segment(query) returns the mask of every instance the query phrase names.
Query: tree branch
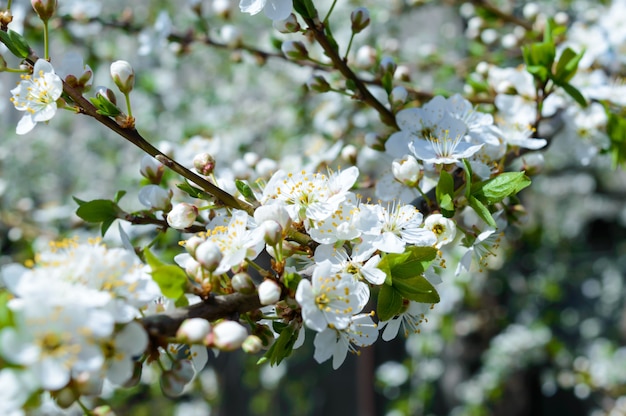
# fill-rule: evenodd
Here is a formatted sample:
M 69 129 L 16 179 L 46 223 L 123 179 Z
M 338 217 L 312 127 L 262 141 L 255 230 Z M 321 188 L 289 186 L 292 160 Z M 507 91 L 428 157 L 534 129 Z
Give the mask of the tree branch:
M 214 321 L 222 318 L 226 318 L 251 311 L 260 308 L 261 306 L 257 293 L 245 295 L 240 293 L 233 294 L 214 296 L 200 303 L 183 308 L 179 308 L 171 311 L 149 316 L 139 320 L 151 337 L 174 337 L 178 329 L 184 320 L 192 318 L 203 318 L 209 321 Z

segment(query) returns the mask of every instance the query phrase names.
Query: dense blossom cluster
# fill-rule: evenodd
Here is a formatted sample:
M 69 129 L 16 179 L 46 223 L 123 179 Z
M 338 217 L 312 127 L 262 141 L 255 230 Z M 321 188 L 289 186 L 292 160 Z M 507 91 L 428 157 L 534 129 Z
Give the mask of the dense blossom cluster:
M 0 298 L 0 385 L 11 386 L 0 394 L 0 413 L 17 414 L 44 390 L 51 393 L 62 407 L 102 393 L 106 382 L 119 386 L 137 383 L 143 367 L 158 362 L 163 392 L 178 396 L 207 362 L 207 350 L 262 352 L 275 365 L 303 343 L 307 329 L 315 333 L 313 358 L 320 363 L 332 360 L 333 369 L 341 366 L 347 355 L 375 342 L 418 333 L 439 296 L 435 287 L 450 269 L 457 274 L 484 269 L 498 250 L 505 227 L 515 219 L 516 194 L 530 183 L 526 173 L 536 167 L 524 158 L 527 153 L 545 148 L 550 142 L 538 132 L 544 121 L 561 117 L 566 127 L 551 140 L 578 140 L 572 150 L 583 165 L 612 146 L 610 107 L 624 107 L 624 85 L 617 85 L 603 68 L 625 64 L 613 56 L 626 42 L 625 26 L 607 16 L 590 26 L 573 23 L 553 56 L 527 53 L 526 59 L 540 61 L 507 68 L 482 62 L 470 76 L 475 93 L 493 97 L 492 107 L 478 107 L 459 94 L 410 103 L 405 87 L 388 88 L 387 101 L 367 102 L 368 87 L 356 94 L 388 119 L 385 138 L 367 139 L 376 177 L 358 165 L 364 152 L 338 141 L 307 166 L 263 157 L 250 152 L 225 167 L 218 148 L 210 149 L 200 137 L 163 154 L 137 138 L 129 96 L 134 87 L 135 71 L 127 61 L 114 61 L 110 68 L 111 78 L 126 100 L 126 108 L 120 109 L 112 91 L 101 86 L 88 103 L 81 95 L 90 86 L 91 70 L 81 63 L 72 72 L 56 71 L 48 59 L 35 59 L 14 32 L 4 32 L 3 42 L 23 61 L 23 78 L 11 92 L 15 109 L 24 112 L 15 132 L 26 135 L 39 122 L 50 122 L 60 106 L 109 121 L 152 156 L 142 160 L 141 173 L 147 181 L 137 195 L 145 209 L 138 214 L 123 213 L 116 201 L 80 201 L 79 217 L 102 224 L 103 234 L 117 218 L 185 232 L 184 249 L 174 259 L 176 265 L 163 263 L 148 249 L 136 252 L 127 234 L 121 232 L 126 249 L 107 248 L 99 242 L 62 241 L 39 253 L 28 267 L 13 264 L 2 269 L 2 283 L 9 295 Z M 251 306 L 210 321 L 196 317 L 182 321 L 174 333 L 162 336 L 146 330 L 148 318 L 190 305 L 209 304 L 216 297 L 243 299 Z M 240 11 L 254 15 L 262 11 L 285 33 L 300 31 L 297 14 L 308 24 L 314 3 L 288 0 L 240 0 Z M 301 42 L 285 41 L 281 47 L 287 59 L 307 61 L 321 66 Z M 512 348 L 506 336 L 495 340 L 501 350 L 516 353 L 538 350 L 549 342 L 550 332 L 540 331 L 541 338 L 531 345 Z M 369 12 L 361 7 L 351 14 L 352 36 L 370 24 Z M 32 2 L 46 26 L 56 7 L 56 2 Z M 160 14 L 158 44 L 165 43 L 172 30 L 168 17 Z M 379 72 L 393 81 L 397 66 L 389 57 L 381 59 Z M 165 165 L 184 175 L 191 182 L 175 184 L 164 179 Z M 310 90 L 325 92 L 334 90 L 322 75 L 309 82 Z M 239 36 L 225 30 L 226 46 L 239 48 Z M 348 167 L 329 169 L 339 154 L 350 163 Z M 308 34 L 332 36 L 315 26 Z M 585 42 L 601 36 L 604 47 Z M 147 42 L 146 53 L 161 46 Z M 348 58 L 335 60 L 334 65 L 344 65 Z M 576 57 L 587 46 L 586 55 Z

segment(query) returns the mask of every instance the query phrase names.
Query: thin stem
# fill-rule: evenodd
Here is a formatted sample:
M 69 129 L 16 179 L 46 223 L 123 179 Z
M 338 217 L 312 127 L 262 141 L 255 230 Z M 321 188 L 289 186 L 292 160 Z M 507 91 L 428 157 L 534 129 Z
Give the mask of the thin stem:
M 11 8 L 12 0 L 8 0 L 7 5 L 7 10 L 10 10 Z
M 325 25 L 326 24 L 327 24 L 331 14 L 333 11 L 336 4 L 337 0 L 333 0 L 333 2 L 323 21 Z
M 128 93 L 124 93 L 126 103 L 127 107 L 127 111 L 129 118 L 132 118 L 133 117 L 132 112 L 130 100 L 130 94 Z
M 84 414 L 85 415 L 89 415 L 87 416 L 93 415 L 93 412 L 78 398 L 76 401 L 76 402 L 82 410 Z
M 332 42 L 326 36 L 321 22 L 317 22 L 310 18 L 304 18 L 309 30 L 313 35 L 316 40 L 333 63 L 335 68 L 347 79 L 352 80 L 357 90 L 357 97 L 377 111 L 383 123 L 394 128 L 394 129 L 399 130 L 394 114 L 382 103 L 376 99 L 368 89 L 364 82 L 359 78 L 339 55 Z
M 346 51 L 343 59 L 345 60 L 343 61 L 347 61 L 347 58 L 353 43 L 354 38 L 356 34 L 354 33 L 356 32 L 352 32 L 351 35 Z
M 44 58 L 45 60 L 49 60 L 49 29 L 48 20 L 44 20 L 43 22 L 44 28 Z

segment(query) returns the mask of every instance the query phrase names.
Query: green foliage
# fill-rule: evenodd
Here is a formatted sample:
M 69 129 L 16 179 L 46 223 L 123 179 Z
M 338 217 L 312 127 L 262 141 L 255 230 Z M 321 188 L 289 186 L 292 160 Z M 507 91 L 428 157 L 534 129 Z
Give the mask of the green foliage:
M 293 320 L 291 323 L 287 324 L 280 322 L 273 322 L 273 328 L 279 335 L 272 345 L 261 359 L 258 360 L 257 364 L 261 364 L 268 361 L 272 365 L 278 365 L 283 359 L 288 357 L 292 353 L 293 347 L 298 337 L 298 331 Z
M 283 275 L 282 282 L 286 288 L 290 290 L 295 292 L 299 283 L 302 279 L 302 277 L 297 273 L 292 273 L 286 273 Z
M 472 187 L 472 195 L 486 204 L 490 205 L 501 201 L 505 198 L 516 194 L 523 189 L 529 186 L 531 181 L 525 174 L 524 172 L 506 172 L 479 184 L 475 187 Z
M 146 247 L 142 252 L 146 261 L 151 268 L 152 279 L 157 283 L 160 288 L 163 295 L 171 299 L 175 299 L 177 306 L 182 302 L 184 305 L 184 301 L 180 299 L 185 297 L 184 295 L 188 281 L 186 274 L 178 265 L 166 264 L 161 261 Z
M 626 162 L 626 118 L 617 114 L 611 113 L 607 107 L 606 111 L 608 116 L 607 129 L 607 134 L 610 140 L 610 145 L 609 152 L 612 156 L 613 168 Z
M 8 48 L 11 53 L 20 58 L 27 58 L 30 54 L 31 49 L 28 43 L 24 37 L 18 33 L 10 29 L 6 32 L 0 30 L 0 41 Z
M 79 205 L 76 214 L 82 219 L 87 222 L 94 223 L 101 223 L 101 233 L 103 237 L 111 225 L 115 220 L 121 217 L 124 212 L 114 201 L 101 199 L 89 201 L 83 201 L 74 197 L 74 199 Z M 119 201 L 123 195 L 123 191 L 119 191 L 116 195 L 115 200 Z
M 0 295 L 0 328 L 8 327 L 9 326 L 13 326 L 13 317 L 12 312 L 7 305 L 12 296 L 7 292 L 2 292 Z
M 317 17 L 318 13 L 314 5 L 312 0 L 293 0 L 293 6 L 294 10 L 303 17 L 313 19 Z
M 115 117 L 121 114 L 121 110 L 107 97 L 101 94 L 98 94 L 94 97 L 90 97 L 89 99 L 92 104 L 97 108 L 97 112 L 101 115 L 111 117 Z
M 179 189 L 186 193 L 193 198 L 208 200 L 212 199 L 212 196 L 208 193 L 196 187 L 191 185 L 186 179 L 185 182 L 176 184 Z
M 380 320 L 387 320 L 400 313 L 405 299 L 425 303 L 437 303 L 441 300 L 436 290 L 423 274 L 431 262 L 436 258 L 437 250 L 432 247 L 421 247 L 411 246 L 406 249 L 404 253 L 398 254 L 386 254 L 377 267 L 386 273 L 387 278 L 379 293 L 377 307 L 377 314 Z
M 442 213 L 445 217 L 450 218 L 454 216 L 455 209 L 453 200 L 454 198 L 454 181 L 452 176 L 446 171 L 442 170 L 440 174 L 440 178 L 436 188 L 436 195 L 437 201 Z

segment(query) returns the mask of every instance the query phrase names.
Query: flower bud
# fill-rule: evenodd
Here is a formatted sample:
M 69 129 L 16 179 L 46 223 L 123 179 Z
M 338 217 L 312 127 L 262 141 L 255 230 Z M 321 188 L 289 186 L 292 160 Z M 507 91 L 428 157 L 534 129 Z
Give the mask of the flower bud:
M 240 347 L 248 336 L 247 329 L 239 323 L 232 321 L 226 320 L 220 322 L 214 326 L 212 332 L 205 341 L 209 347 L 214 347 L 226 351 L 232 351 Z
M 307 85 L 310 90 L 322 93 L 327 92 L 331 89 L 330 85 L 323 76 L 318 74 L 313 74 L 307 82 Z
M 207 270 L 211 272 L 217 269 L 222 259 L 223 255 L 218 245 L 212 241 L 205 241 L 196 248 L 195 255 L 196 260 Z
M 266 279 L 259 285 L 258 290 L 259 299 L 261 304 L 266 306 L 275 304 L 280 300 L 282 289 L 275 281 L 270 279 Z
M 294 33 L 300 31 L 301 27 L 297 20 L 296 16 L 292 12 L 286 19 L 282 20 L 277 20 L 273 21 L 273 27 L 281 33 Z
M 231 279 L 231 285 L 234 290 L 240 293 L 249 294 L 255 291 L 256 287 L 251 277 L 248 273 L 242 272 L 234 275 Z
M 360 33 L 364 29 L 370 24 L 370 15 L 368 9 L 364 7 L 360 7 L 356 9 L 351 13 L 351 24 L 353 34 Z
M 342 159 L 347 161 L 352 165 L 356 165 L 357 158 L 358 154 L 358 150 L 356 146 L 355 146 L 351 144 L 344 146 L 341 151 L 341 157 Z
M 234 49 L 242 45 L 242 34 L 240 30 L 234 25 L 226 24 L 220 30 L 220 35 L 225 44 L 229 47 Z
M 257 208 L 254 213 L 254 218 L 257 224 L 261 224 L 267 221 L 275 221 L 281 226 L 283 230 L 290 228 L 292 224 L 292 220 L 288 212 L 284 206 L 277 204 L 271 205 L 264 205 Z
M 180 203 L 174 206 L 167 216 L 167 221 L 170 227 L 177 229 L 184 229 L 190 227 L 194 222 L 198 214 L 198 208 L 192 204 L 186 203 Z
M 138 198 L 141 204 L 151 209 L 158 210 L 167 211 L 171 206 L 171 194 L 169 190 L 164 189 L 157 185 L 146 185 L 139 191 Z
M 408 96 L 408 92 L 407 92 L 406 88 L 405 88 L 401 86 L 397 86 L 392 89 L 392 90 L 389 96 L 389 98 L 392 104 L 398 106 L 402 105 L 405 103 Z
M 229 18 L 231 11 L 231 5 L 230 0 L 213 0 L 211 7 L 214 14 L 222 18 L 227 19 Z
M 383 74 L 387 73 L 394 74 L 396 69 L 397 69 L 397 65 L 393 59 L 394 58 L 388 57 L 390 56 L 386 56 L 381 59 L 379 66 L 380 70 Z
M 265 243 L 271 246 L 278 244 L 278 242 L 282 240 L 282 228 L 279 223 L 273 220 L 269 220 L 262 223 L 261 225 L 263 231 Z
M 112 63 L 110 67 L 110 73 L 112 78 L 119 89 L 122 93 L 127 94 L 133 89 L 135 76 L 134 71 L 131 65 L 127 61 L 119 60 Z
M 77 395 L 72 388 L 68 386 L 63 388 L 60 390 L 51 393 L 52 396 L 56 404 L 62 409 L 66 409 L 73 405 L 77 398 Z
M 205 176 L 210 175 L 214 170 L 216 165 L 216 161 L 212 155 L 208 153 L 200 153 L 195 156 L 193 160 L 193 165 L 197 172 Z
M 246 339 L 242 345 L 243 351 L 249 354 L 255 354 L 261 351 L 263 347 L 263 342 L 258 336 L 254 335 L 249 335 Z
M 206 320 L 201 318 L 190 318 L 192 319 L 187 319 L 182 323 L 177 332 L 176 336 L 181 342 L 188 343 L 195 343 L 200 342 L 210 333 L 211 327 L 210 323 Z
M 202 282 L 205 276 L 204 274 L 204 270 L 200 263 L 193 259 L 188 259 L 185 263 L 184 267 L 186 274 L 196 282 Z
M 410 82 L 411 80 L 411 72 L 410 68 L 406 65 L 398 65 L 394 74 L 394 79 L 404 82 Z
M 141 161 L 140 166 L 140 174 L 144 177 L 148 179 L 151 183 L 157 185 L 160 183 L 162 176 L 164 172 L 164 166 L 154 158 L 148 155 L 144 155 Z
M 281 49 L 284 55 L 288 58 L 296 60 L 304 59 L 308 59 L 308 52 L 303 42 L 297 41 L 287 40 L 281 45 Z
M 46 22 L 53 16 L 56 11 L 57 7 L 57 0 L 31 0 L 31 4 L 33 8 L 42 21 Z
M 197 236 L 192 236 L 192 237 L 185 241 L 185 248 L 186 250 L 190 255 L 195 257 L 195 252 L 198 246 L 204 242 L 205 242 L 205 239 Z
M 392 172 L 395 178 L 400 182 L 408 186 L 415 186 L 423 176 L 423 168 L 416 159 L 416 158 L 410 155 L 407 155 L 400 159 L 395 159 L 392 163 Z

